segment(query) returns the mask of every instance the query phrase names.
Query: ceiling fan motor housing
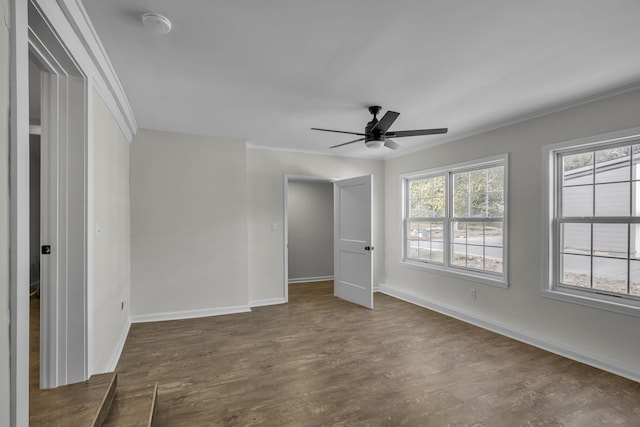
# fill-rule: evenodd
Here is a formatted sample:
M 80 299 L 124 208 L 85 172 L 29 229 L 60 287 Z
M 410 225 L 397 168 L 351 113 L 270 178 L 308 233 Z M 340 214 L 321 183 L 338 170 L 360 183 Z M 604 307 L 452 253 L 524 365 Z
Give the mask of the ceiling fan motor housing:
M 365 145 L 370 148 L 376 148 L 382 146 L 384 143 L 385 137 L 384 139 L 385 133 L 377 129 L 373 129 L 378 122 L 377 118 L 374 117 L 370 122 L 368 122 L 365 128 Z

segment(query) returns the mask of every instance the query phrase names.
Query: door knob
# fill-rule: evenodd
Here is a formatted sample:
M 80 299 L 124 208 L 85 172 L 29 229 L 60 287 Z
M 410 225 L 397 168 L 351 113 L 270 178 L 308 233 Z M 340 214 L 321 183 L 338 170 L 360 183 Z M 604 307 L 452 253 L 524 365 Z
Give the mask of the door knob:
M 373 251 L 374 249 L 374 247 L 372 246 L 366 246 L 364 249 L 364 250 L 369 251 Z

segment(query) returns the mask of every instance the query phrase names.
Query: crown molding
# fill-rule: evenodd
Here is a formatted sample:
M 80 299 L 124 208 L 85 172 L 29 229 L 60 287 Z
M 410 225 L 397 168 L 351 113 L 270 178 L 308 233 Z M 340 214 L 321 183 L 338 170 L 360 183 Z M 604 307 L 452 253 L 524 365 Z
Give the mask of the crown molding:
M 130 143 L 137 130 L 137 124 L 132 110 L 123 88 L 100 40 L 80 0 L 32 0 L 44 13 L 52 27 L 70 50 L 74 59 L 104 100 L 127 139 Z
M 382 160 L 389 160 L 432 148 L 443 144 L 457 141 L 474 136 L 482 134 L 539 118 L 556 113 L 620 95 L 633 91 L 640 90 L 640 82 L 636 82 L 622 86 L 617 87 L 573 100 L 565 103 L 557 104 L 525 114 L 509 118 L 484 126 L 461 133 L 462 134 L 444 137 L 433 143 L 424 145 L 399 152 L 390 153 Z

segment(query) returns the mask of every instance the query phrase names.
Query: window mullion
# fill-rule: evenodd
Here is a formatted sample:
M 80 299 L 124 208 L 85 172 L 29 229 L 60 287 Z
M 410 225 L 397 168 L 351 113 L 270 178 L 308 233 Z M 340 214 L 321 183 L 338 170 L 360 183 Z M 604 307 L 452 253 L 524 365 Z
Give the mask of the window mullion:
M 443 221 L 443 262 L 445 267 L 449 268 L 451 264 L 450 262 L 451 240 L 450 233 L 451 235 L 451 223 L 450 218 L 452 214 L 453 195 L 452 186 L 451 172 L 448 172 L 445 176 L 445 217 Z
M 631 224 L 628 224 L 627 231 L 627 287 L 627 294 L 630 295 L 631 293 L 631 285 L 630 287 L 631 281 Z
M 590 229 L 590 288 L 593 289 L 593 277 L 594 249 L 594 231 L 593 224 L 591 224 Z
M 558 216 L 557 220 L 562 223 L 574 223 L 615 224 L 640 224 L 640 217 L 564 217 L 564 218 Z
M 555 192 L 553 213 L 555 221 L 555 226 L 553 231 L 554 255 L 554 286 L 562 282 L 562 276 L 561 272 L 564 271 L 564 261 L 560 252 L 561 244 L 560 240 L 561 226 L 559 221 L 562 219 L 563 205 L 563 166 L 562 157 L 559 155 L 554 156 L 555 166 L 554 174 L 555 178 L 554 192 Z

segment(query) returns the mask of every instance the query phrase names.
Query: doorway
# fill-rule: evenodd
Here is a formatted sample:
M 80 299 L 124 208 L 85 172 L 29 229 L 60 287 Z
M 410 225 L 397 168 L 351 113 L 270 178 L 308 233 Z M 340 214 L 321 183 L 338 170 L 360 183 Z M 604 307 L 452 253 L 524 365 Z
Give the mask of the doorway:
M 45 13 L 43 7 L 59 22 L 64 19 L 45 2 L 31 0 L 27 2 L 11 2 L 12 25 L 11 86 L 10 191 L 11 241 L 10 245 L 11 297 L 11 369 L 11 425 L 27 425 L 29 417 L 29 351 L 30 325 L 40 332 L 40 378 L 33 380 L 43 389 L 85 380 L 87 376 L 87 318 L 86 313 L 87 213 L 87 79 Z M 31 223 L 30 198 L 36 197 L 30 186 L 32 154 L 29 132 L 29 104 L 40 105 L 40 240 L 37 245 L 38 250 L 49 252 L 40 257 L 39 276 L 31 251 L 36 244 L 30 241 Z M 42 324 L 29 325 L 31 277 L 40 277 L 41 312 Z M 39 101 L 29 101 L 30 65 L 36 66 L 31 72 L 39 75 L 40 91 Z
M 288 189 L 288 245 L 289 249 L 288 276 L 289 283 L 312 282 L 333 280 L 333 183 L 326 182 L 290 181 Z
M 35 2 L 30 2 L 28 12 L 29 36 L 29 103 L 30 121 L 36 122 L 33 127 L 40 130 L 39 145 L 40 165 L 30 172 L 31 178 L 39 174 L 40 212 L 39 242 L 31 241 L 30 253 L 39 252 L 40 336 L 40 388 L 51 388 L 87 380 L 86 263 L 86 205 L 86 156 L 87 136 L 86 113 L 87 85 L 85 76 L 60 40 Z
M 302 176 L 285 176 L 284 201 L 284 244 L 285 248 L 284 263 L 285 300 L 288 301 L 289 293 L 289 284 L 302 283 L 324 282 L 333 281 L 334 236 L 333 231 L 333 216 L 334 212 L 333 193 L 333 185 L 334 179 L 324 177 Z
M 372 175 L 366 175 L 353 178 L 339 180 L 321 177 L 295 176 L 284 175 L 284 300 L 289 303 L 290 263 L 290 251 L 296 250 L 295 241 L 293 247 L 290 234 L 289 215 L 290 197 L 298 182 L 307 183 L 326 183 L 332 185 L 333 201 L 324 201 L 324 205 L 330 205 L 333 218 L 333 230 L 331 242 L 333 262 L 331 282 L 335 296 L 353 303 L 372 309 L 373 305 L 373 261 L 372 252 L 374 248 L 372 241 Z M 304 215 L 311 216 L 309 210 L 305 210 L 300 221 L 303 228 L 312 228 L 316 226 Z M 298 244 L 305 254 L 312 253 L 304 245 L 312 246 L 313 238 L 299 239 Z M 305 194 L 305 187 L 301 185 L 302 203 L 309 202 L 309 196 Z M 314 277 L 306 277 L 296 281 L 304 283 L 312 282 Z M 313 255 L 306 260 L 304 264 L 314 264 Z
M 29 233 L 30 237 L 29 260 L 30 271 L 29 276 L 30 309 L 29 322 L 29 387 L 30 393 L 40 388 L 40 305 L 40 285 L 41 281 L 40 272 L 41 268 L 40 255 L 41 201 L 41 104 L 40 69 L 30 58 L 29 63 Z

